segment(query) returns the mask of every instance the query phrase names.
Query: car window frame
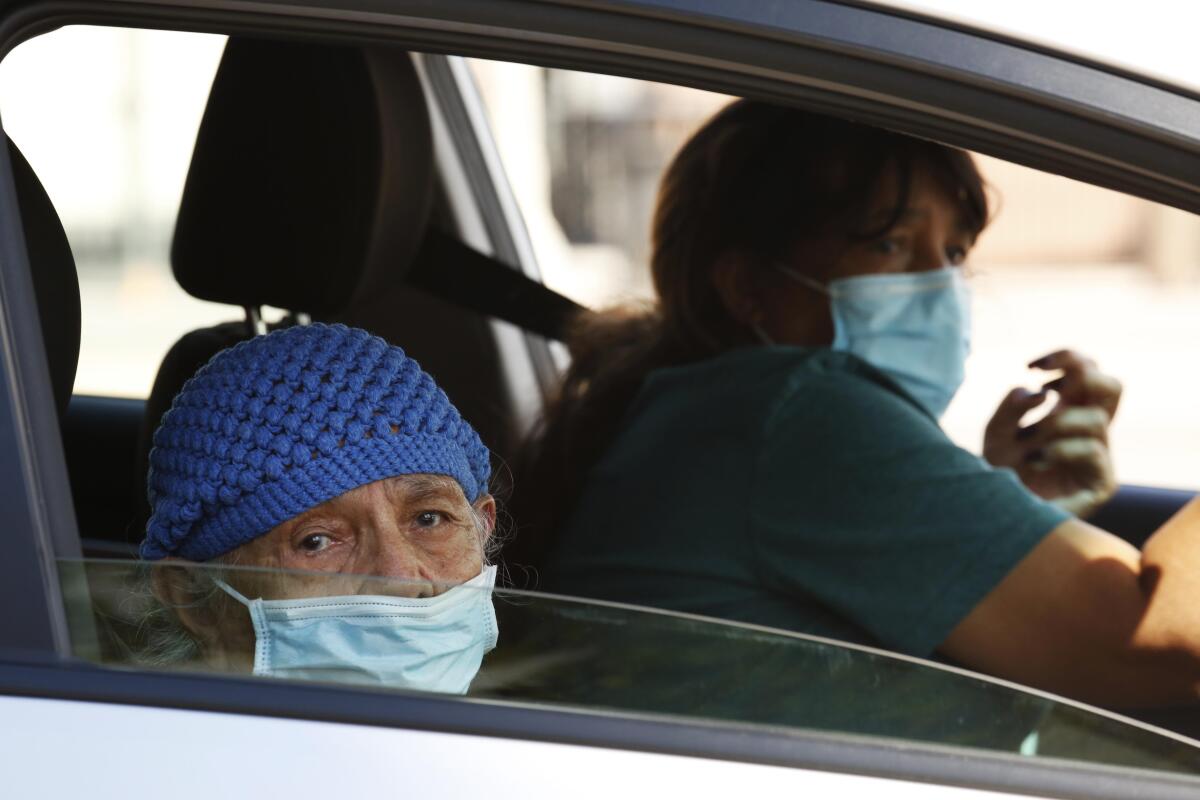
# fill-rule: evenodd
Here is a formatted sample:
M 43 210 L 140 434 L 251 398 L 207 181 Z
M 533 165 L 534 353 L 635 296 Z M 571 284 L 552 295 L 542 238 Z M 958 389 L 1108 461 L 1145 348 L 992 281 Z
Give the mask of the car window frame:
M 13 610 L 0 616 L 0 651 L 21 650 L 56 654 L 60 658 L 69 657 L 70 645 L 66 612 L 54 558 L 82 554 L 70 491 L 50 376 L 8 150 L 0 147 L 0 273 L 0 501 L 7 557 L 0 569 L 0 607 Z
M 1162 797 L 1194 796 L 1194 783 L 1167 776 L 1073 764 L 1052 765 L 901 742 L 854 742 L 835 735 L 785 731 L 746 731 L 732 726 L 475 703 L 429 697 L 400 697 L 382 704 L 378 694 L 338 688 L 277 685 L 229 678 L 156 675 L 101 670 L 71 662 L 67 655 L 66 624 L 53 559 L 74 554 L 79 547 L 69 490 L 11 172 L 6 155 L 0 154 L 0 447 L 0 499 L 13 553 L 0 567 L 0 600 L 21 611 L 0 622 L 0 693 L 187 708 L 433 729 L 558 741 L 568 736 L 581 744 L 658 752 L 691 752 L 713 757 L 1012 790 L 1089 797 L 1123 797 L 1152 788 Z M 794 100 L 879 123 L 885 109 L 864 110 L 849 94 L 836 104 L 825 89 L 820 91 L 741 70 L 716 75 L 710 47 L 744 54 L 735 64 L 760 68 L 796 42 L 779 43 L 777 31 L 769 36 L 696 24 L 680 3 L 543 3 L 537 21 L 549 41 L 531 50 L 528 37 L 522 40 L 523 58 L 555 66 L 591 67 L 636 76 Z M 333 24 L 314 9 L 278 4 L 276 16 L 262 12 L 271 2 L 239 10 L 202 0 L 189 9 L 148 3 L 135 9 L 119 3 L 50 4 L 0 12 L 0 50 L 7 52 L 21 37 L 67 22 L 156 26 L 280 35 L 312 34 L 312 21 L 321 19 L 330 41 L 380 40 L 379 14 L 389 18 L 397 45 L 507 59 L 517 55 L 514 21 L 535 6 L 527 2 L 476 3 L 446 0 L 444 10 L 454 23 L 434 25 L 427 4 L 398 0 L 369 20 L 360 16 L 367 0 L 343 3 L 347 16 Z M 1062 157 L 1056 148 L 1009 157 L 1032 166 L 1052 163 L 1062 175 L 1077 168 L 1102 186 L 1112 179 L 1165 197 L 1137 182 L 1137 159 L 1126 160 L 1124 171 L 1084 170 L 1120 141 L 1157 140 L 1152 130 L 1128 131 L 1080 116 L 1073 129 L 1112 131 L 1083 162 Z M 649 29 L 677 34 L 666 39 L 676 55 L 695 55 L 693 62 L 663 60 L 628 49 L 569 52 L 554 49 L 583 23 L 604 22 L 592 35 L 634 27 L 630 22 L 650 20 Z M 985 128 L 964 127 L 973 137 L 944 124 L 929 126 L 940 138 L 999 155 L 1006 145 L 983 138 Z M 1164 152 L 1196 152 L 1199 134 L 1170 149 L 1170 142 L 1147 154 L 1141 173 L 1152 175 Z M 1200 209 L 1200 176 L 1184 180 L 1186 191 L 1165 202 Z M 847 26 L 860 14 L 887 15 L 846 6 L 797 0 L 795 8 L 836 7 Z M 918 133 L 919 123 L 900 113 L 893 127 Z M 1046 103 L 1038 125 L 1065 110 Z M 762 57 L 747 57 L 747 46 L 761 44 Z M 1013 87 L 991 87 L 1012 101 Z M 509 27 L 484 29 L 499 16 Z M 884 62 L 868 59 L 861 62 L 877 70 Z M 1096 70 L 1096 81 L 1119 77 Z M 566 14 L 561 31 L 554 10 Z M 982 87 L 973 84 L 971 97 L 978 99 Z

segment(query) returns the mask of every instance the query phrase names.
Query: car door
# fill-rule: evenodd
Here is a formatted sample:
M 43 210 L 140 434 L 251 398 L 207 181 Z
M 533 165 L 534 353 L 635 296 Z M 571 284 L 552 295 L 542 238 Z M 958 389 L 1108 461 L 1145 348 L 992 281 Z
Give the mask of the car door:
M 430 763 L 424 753 L 470 752 L 471 743 L 505 756 L 500 785 L 525 790 L 530 779 L 551 787 L 545 763 L 553 760 L 567 775 L 599 774 L 601 791 L 635 790 L 645 784 L 699 783 L 694 762 L 674 758 L 698 757 L 707 768 L 733 770 L 726 784 L 715 778 L 705 788 L 715 794 L 727 785 L 753 788 L 760 774 L 798 788 L 861 789 L 881 786 L 859 775 L 887 777 L 889 793 L 906 790 L 936 797 L 935 785 L 952 785 L 946 796 L 972 796 L 962 785 L 1033 795 L 1114 796 L 1152 789 L 1167 797 L 1195 789 L 1184 779 L 1083 767 L 1068 769 L 896 742 L 863 742 L 821 734 L 807 735 L 624 714 L 456 701 L 452 698 L 389 696 L 329 687 L 278 685 L 243 679 L 106 669 L 80 663 L 75 656 L 88 622 L 72 626 L 59 562 L 79 558 L 80 550 L 16 196 L 10 171 L 0 159 L 0 224 L 4 242 L 0 270 L 4 327 L 0 341 L 0 437 L 0 491 L 10 557 L 3 567 L 0 595 L 15 612 L 0 622 L 3 689 L 15 738 L 7 752 L 28 770 L 50 768 L 34 757 L 47 744 L 18 737 L 20 731 L 49 732 L 34 721 L 74 720 L 78 736 L 68 741 L 68 759 L 94 770 L 88 780 L 118 781 L 130 768 L 119 761 L 124 734 L 148 747 L 140 755 L 156 765 L 170 763 L 204 718 L 215 739 L 244 724 L 252 734 L 228 750 L 208 750 L 209 755 L 248 753 L 260 742 L 276 742 L 252 760 L 280 774 L 295 751 L 305 752 L 330 735 L 328 726 L 361 726 L 359 747 L 413 754 L 407 764 Z M 842 96 L 822 85 L 850 63 L 863 68 L 884 60 L 882 50 L 860 53 L 861 63 L 832 47 L 828 13 L 849 32 L 868 22 L 887 34 L 889 17 L 848 7 L 796 4 L 813 15 L 765 20 L 721 6 L 707 16 L 667 4 L 652 6 L 558 4 L 531 16 L 528 4 L 499 3 L 483 8 L 448 2 L 434 13 L 421 4 L 398 4 L 383 15 L 406 45 L 530 56 L 529 40 L 537 40 L 539 57 L 579 66 L 586 63 L 732 88 L 744 86 L 832 105 L 869 93 L 864 85 L 845 83 Z M 97 4 L 79 17 L 52 9 L 9 20 L 14 24 L 46 26 L 77 19 L 148 23 L 164 16 L 183 28 L 199 16 L 224 30 L 289 35 L 311 23 L 314 9 L 286 9 L 265 20 L 257 10 L 163 7 L 149 11 Z M 1127 158 L 1110 178 L 1156 196 L 1186 191 L 1163 188 Z M 379 36 L 347 9 L 324 8 L 320 15 L 337 19 L 344 36 Z M 863 102 L 863 116 L 902 119 L 903 94 L 883 108 Z M 585 763 L 557 759 L 535 746 L 578 746 Z M 29 772 L 21 785 L 76 787 L 74 775 L 54 774 L 51 782 L 37 784 L 41 772 Z M 458 775 L 438 772 L 428 786 L 445 794 L 464 786 Z M 630 756 L 664 756 L 641 773 L 610 760 Z M 781 67 L 801 55 L 814 61 L 803 82 Z M 311 794 L 335 790 L 317 772 L 299 772 Z M 1105 164 L 1111 152 L 1071 161 L 1075 170 Z M 564 49 L 563 42 L 586 33 L 583 43 Z M 943 131 L 951 139 L 952 114 L 946 112 Z M 138 731 L 164 731 L 149 741 Z M 651 53 L 644 50 L 649 39 L 660 43 Z M 968 132 L 987 129 L 978 118 Z M 373 762 L 383 771 L 391 755 Z M 470 736 L 470 742 L 439 736 Z M 794 768 L 777 774 L 776 764 Z

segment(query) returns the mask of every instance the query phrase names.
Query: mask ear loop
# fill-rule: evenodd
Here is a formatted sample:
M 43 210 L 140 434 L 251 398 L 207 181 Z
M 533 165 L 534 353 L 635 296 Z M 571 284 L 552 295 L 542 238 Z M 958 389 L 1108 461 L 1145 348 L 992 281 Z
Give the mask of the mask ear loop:
M 214 578 L 214 583 L 234 599 L 249 609 L 254 603 L 239 592 L 222 579 L 218 578 Z
M 803 285 L 828 297 L 832 297 L 832 293 L 827 286 L 795 270 L 788 265 L 778 261 L 772 261 L 771 266 L 791 279 Z M 758 320 L 753 320 L 748 324 L 752 331 L 764 345 L 772 346 L 778 343 L 764 330 Z
M 270 629 L 266 620 L 263 606 L 261 601 L 252 601 L 239 592 L 222 579 L 214 578 L 215 584 L 247 609 L 254 630 L 256 642 L 253 672 L 260 675 L 270 674 Z
M 828 297 L 832 297 L 832 293 L 828 286 L 806 275 L 797 271 L 792 267 L 781 262 L 772 262 L 772 266 L 778 271 L 795 281 L 803 285 Z

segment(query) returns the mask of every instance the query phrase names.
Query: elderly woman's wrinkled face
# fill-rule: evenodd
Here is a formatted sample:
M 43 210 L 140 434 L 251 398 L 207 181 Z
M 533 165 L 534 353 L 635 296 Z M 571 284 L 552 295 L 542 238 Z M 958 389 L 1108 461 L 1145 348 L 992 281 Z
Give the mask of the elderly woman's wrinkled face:
M 454 479 L 432 475 L 407 475 L 373 482 L 350 491 L 285 522 L 234 551 L 231 561 L 238 565 L 400 579 L 413 587 L 416 594 L 424 596 L 440 593 L 440 584 L 465 582 L 479 573 L 483 565 L 483 546 L 495 520 L 495 502 L 487 495 L 473 508 Z
M 484 546 L 494 526 L 496 510 L 494 499 L 486 494 L 472 506 L 455 480 L 437 475 L 408 475 L 381 480 L 356 488 L 288 520 L 219 560 L 235 567 L 224 576 L 229 584 L 246 597 L 278 600 L 349 595 L 379 595 L 431 597 L 479 575 L 485 563 Z M 200 607 L 190 606 L 182 591 L 172 588 L 171 571 L 181 568 L 163 563 L 156 591 L 177 608 L 182 622 L 205 646 L 206 658 L 212 665 L 247 670 L 253 657 L 254 633 L 243 607 L 230 597 L 219 593 L 212 602 Z
M 259 585 L 245 586 L 251 594 L 276 599 L 344 594 L 391 594 L 426 597 L 441 593 L 449 585 L 465 582 L 478 575 L 484 564 L 484 545 L 495 522 L 495 500 L 486 495 L 472 507 L 455 479 L 434 475 L 407 475 L 377 481 L 351 490 L 281 524 L 232 552 L 226 561 L 240 567 L 268 568 L 273 571 L 242 579 Z

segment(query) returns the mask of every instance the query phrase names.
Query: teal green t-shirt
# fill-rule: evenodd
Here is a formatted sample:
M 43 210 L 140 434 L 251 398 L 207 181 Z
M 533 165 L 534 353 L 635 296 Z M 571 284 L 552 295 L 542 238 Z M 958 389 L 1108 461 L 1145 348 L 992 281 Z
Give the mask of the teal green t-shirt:
M 542 581 L 547 590 L 690 612 L 876 645 L 928 657 L 960 620 L 1067 514 L 1028 492 L 1011 470 L 997 469 L 952 443 L 933 418 L 886 376 L 855 356 L 823 349 L 766 347 L 737 350 L 700 363 L 650 373 L 627 415 L 620 435 L 588 475 L 585 489 L 546 564 Z

